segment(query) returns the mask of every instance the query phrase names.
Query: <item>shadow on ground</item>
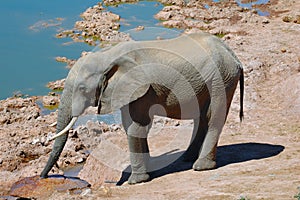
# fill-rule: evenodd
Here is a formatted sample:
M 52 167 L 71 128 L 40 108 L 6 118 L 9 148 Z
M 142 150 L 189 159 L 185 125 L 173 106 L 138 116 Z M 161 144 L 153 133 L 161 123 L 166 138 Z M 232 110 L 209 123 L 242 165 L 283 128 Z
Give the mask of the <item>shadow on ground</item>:
M 236 144 L 221 146 L 218 147 L 217 152 L 217 168 L 223 167 L 227 165 L 237 163 L 244 162 L 252 160 L 257 160 L 272 157 L 277 155 L 284 150 L 284 146 L 280 145 L 267 144 L 261 143 L 239 143 L 241 144 Z M 180 157 L 176 161 L 165 167 L 155 171 L 149 173 L 152 180 L 153 179 L 169 174 L 184 171 L 192 169 L 193 162 L 185 162 L 180 156 L 184 153 L 182 152 L 178 152 L 174 153 L 170 152 L 159 156 L 151 158 L 150 163 L 156 160 L 171 160 Z M 130 175 L 129 170 L 130 172 L 130 165 L 122 172 L 122 176 L 120 180 L 116 185 L 122 185 L 126 181 L 127 181 Z

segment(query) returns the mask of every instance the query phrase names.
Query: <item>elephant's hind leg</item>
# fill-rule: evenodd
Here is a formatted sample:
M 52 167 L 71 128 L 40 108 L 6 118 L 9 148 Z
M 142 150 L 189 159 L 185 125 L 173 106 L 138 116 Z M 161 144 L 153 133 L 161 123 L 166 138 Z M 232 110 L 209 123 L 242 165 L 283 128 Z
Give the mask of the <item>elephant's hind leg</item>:
M 202 119 L 196 118 L 198 119 L 194 119 L 194 125 L 193 132 L 189 147 L 188 148 L 184 154 L 183 157 L 184 161 L 191 162 L 193 162 L 197 160 L 198 159 L 200 150 L 206 135 L 207 134 L 208 126 L 207 120 L 204 118 L 200 118 Z
M 193 165 L 193 169 L 197 171 L 207 170 L 212 169 L 216 167 L 216 155 L 217 139 L 215 136 L 219 134 L 219 131 L 217 130 L 212 129 L 212 127 L 209 127 L 208 122 L 207 113 L 205 113 L 205 117 L 203 114 L 200 119 L 194 120 L 194 132 L 197 132 L 196 133 L 195 137 L 193 132 L 193 137 L 190 145 L 187 151 L 187 154 L 185 158 L 186 161 L 188 158 L 192 159 L 188 161 L 195 161 Z
M 213 97 L 210 104 L 207 115 L 208 127 L 207 134 L 206 134 L 202 145 L 200 150 L 198 159 L 197 159 L 193 165 L 193 169 L 199 171 L 212 169 L 216 168 L 216 153 L 219 137 L 225 122 L 227 114 L 226 103 L 226 99 L 224 102 L 224 96 L 220 95 L 219 94 L 220 93 L 213 93 L 218 95 L 213 96 Z
M 198 159 L 194 162 L 193 167 L 194 170 L 199 171 L 212 169 L 216 168 L 216 154 L 217 146 L 219 135 L 221 131 L 219 129 L 211 127 L 209 127 L 206 135 L 203 141 L 203 143 L 200 149 L 199 155 Z

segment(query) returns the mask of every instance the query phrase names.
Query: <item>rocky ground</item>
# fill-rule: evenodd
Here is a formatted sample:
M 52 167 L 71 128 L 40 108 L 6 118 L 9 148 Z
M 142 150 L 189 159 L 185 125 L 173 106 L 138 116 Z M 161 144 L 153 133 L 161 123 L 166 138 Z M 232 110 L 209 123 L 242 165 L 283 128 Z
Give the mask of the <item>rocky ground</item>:
M 120 170 L 126 169 L 128 163 L 126 137 L 122 128 L 118 125 L 107 125 L 101 122 L 90 122 L 77 128 L 70 134 L 68 142 L 58 163 L 50 173 L 61 174 L 71 168 L 85 164 L 78 176 L 92 184 L 90 188 L 85 188 L 74 194 L 69 189 L 62 191 L 53 190 L 52 195 L 40 199 L 91 199 L 101 198 L 114 199 L 292 199 L 300 192 L 297 188 L 300 184 L 300 75 L 300 3 L 296 0 L 270 0 L 267 5 L 256 6 L 261 10 L 269 12 L 270 16 L 259 16 L 256 11 L 239 8 L 232 0 L 221 3 L 211 3 L 211 1 L 177 1 L 168 1 L 166 6 L 155 17 L 162 20 L 162 26 L 182 28 L 187 32 L 204 30 L 221 37 L 236 53 L 244 65 L 245 71 L 245 119 L 240 125 L 238 116 L 239 104 L 237 91 L 228 119 L 221 136 L 218 151 L 218 169 L 201 172 L 194 172 L 188 163 L 176 163 L 171 167 L 153 173 L 153 180 L 139 185 L 130 186 L 125 182 L 120 186 L 115 186 L 115 182 L 121 178 L 126 181 L 126 173 L 122 174 Z M 48 158 L 52 143 L 47 140 L 55 132 L 55 128 L 50 126 L 56 119 L 57 112 L 47 112 L 40 106 L 43 104 L 55 106 L 59 98 L 54 94 L 45 97 L 11 98 L 0 101 L 0 195 L 8 195 L 12 184 L 23 178 L 39 175 Z M 150 147 L 154 162 L 171 159 L 179 154 L 186 148 L 192 128 L 191 121 L 180 121 L 157 118 L 150 134 Z M 115 34 L 109 38 L 119 38 L 118 23 L 119 17 L 113 14 L 107 14 L 102 5 L 97 5 L 83 13 L 83 21 L 75 24 L 76 31 L 65 31 L 61 36 L 77 37 L 84 40 L 90 35 L 95 38 L 91 30 L 97 28 L 100 32 L 108 27 L 106 35 Z M 99 26 L 94 18 L 102 19 L 106 16 L 106 22 Z M 63 81 L 51 84 L 57 89 L 63 88 Z M 98 38 L 106 38 L 98 32 L 94 31 Z M 110 0 L 105 4 L 112 4 L 117 2 Z M 203 8 L 207 4 L 209 8 Z M 95 24 L 91 24 L 90 18 Z

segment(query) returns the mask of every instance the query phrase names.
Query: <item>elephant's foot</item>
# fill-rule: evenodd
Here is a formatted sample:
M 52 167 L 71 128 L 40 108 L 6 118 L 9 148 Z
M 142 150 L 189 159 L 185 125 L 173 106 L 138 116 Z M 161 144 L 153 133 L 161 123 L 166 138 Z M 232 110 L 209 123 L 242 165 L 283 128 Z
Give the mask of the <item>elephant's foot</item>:
M 193 169 L 197 171 L 201 171 L 206 170 L 215 169 L 216 167 L 216 162 L 217 161 L 206 158 L 198 158 L 193 165 Z
M 135 173 L 132 173 L 128 180 L 128 184 L 135 184 L 148 181 L 150 178 L 150 176 L 146 173 L 139 174 Z

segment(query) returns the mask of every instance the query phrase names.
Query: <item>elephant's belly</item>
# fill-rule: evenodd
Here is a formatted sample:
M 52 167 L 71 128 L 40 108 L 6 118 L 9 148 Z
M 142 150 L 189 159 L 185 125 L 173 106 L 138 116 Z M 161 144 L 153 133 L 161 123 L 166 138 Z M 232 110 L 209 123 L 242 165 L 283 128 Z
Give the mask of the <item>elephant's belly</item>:
M 196 119 L 200 117 L 201 110 L 208 101 L 209 103 L 209 94 L 205 92 L 201 92 L 196 95 L 190 95 L 182 96 L 182 98 L 177 98 L 169 94 L 172 94 L 168 91 L 164 91 L 158 94 L 153 88 L 150 88 L 146 94 L 142 97 L 135 101 L 130 103 L 130 113 L 131 117 L 135 120 L 147 119 L 150 116 L 158 115 L 159 116 L 164 116 L 169 117 L 175 119 Z
M 175 119 L 194 119 L 199 118 L 201 110 L 200 106 L 196 103 L 198 102 L 191 102 L 187 103 L 184 103 L 176 105 L 171 106 L 167 106 L 159 104 L 155 104 L 151 106 L 149 113 L 152 115 L 164 116 Z
M 195 91 L 190 92 L 188 91 L 183 91 L 181 94 L 183 95 L 176 95 L 169 90 L 165 88 L 159 88 L 159 92 L 157 92 L 158 88 L 159 87 L 151 89 L 153 90 L 148 93 L 151 97 L 154 93 L 156 97 L 154 101 L 150 108 L 149 113 L 150 115 L 154 115 L 165 116 L 176 119 L 195 119 L 200 117 L 201 109 L 209 99 L 209 93 L 204 89 L 196 94 Z

